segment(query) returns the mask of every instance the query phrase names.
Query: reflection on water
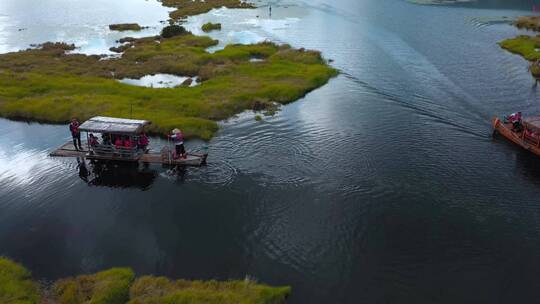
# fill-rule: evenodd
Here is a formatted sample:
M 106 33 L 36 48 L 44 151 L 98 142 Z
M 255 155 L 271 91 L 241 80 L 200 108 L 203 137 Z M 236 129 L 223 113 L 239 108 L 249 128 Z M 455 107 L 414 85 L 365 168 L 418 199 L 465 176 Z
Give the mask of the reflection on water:
M 255 277 L 264 283 L 293 286 L 293 303 L 526 303 L 537 298 L 540 243 L 540 180 L 536 166 L 538 159 L 501 139 L 491 138 L 490 118 L 520 110 L 526 113 L 540 113 L 539 95 L 533 89 L 525 60 L 501 50 L 495 42 L 525 32 L 501 22 L 484 22 L 498 16 L 514 17 L 523 14 L 522 1 L 499 2 L 513 9 L 418 6 L 403 0 L 273 2 L 272 18 L 266 6 L 256 10 L 218 10 L 190 19 L 187 25 L 198 29 L 198 21 L 221 21 L 223 30 L 210 33 L 213 37 L 239 43 L 250 42 L 249 36 L 289 43 L 294 46 L 321 50 L 343 74 L 297 102 L 287 105 L 276 115 L 257 122 L 247 113 L 221 123 L 222 129 L 209 144 L 209 166 L 172 172 L 158 166 L 132 168 L 86 165 L 83 169 L 75 159 L 48 158 L 47 152 L 70 139 L 67 127 L 0 120 L 0 255 L 11 256 L 27 265 L 37 277 L 51 279 L 121 265 L 131 265 L 137 273 L 165 275 L 177 278 L 216 279 Z M 168 142 L 152 138 L 152 146 L 157 150 Z M 203 144 L 190 140 L 188 150 Z M 87 186 L 90 181 L 105 187 Z M 247 32 L 246 39 L 234 33 Z
M 90 186 L 101 186 L 117 188 L 138 188 L 142 190 L 147 190 L 152 184 L 158 175 L 158 171 L 145 166 L 141 168 L 138 162 L 133 163 L 129 162 L 88 162 L 83 159 L 77 159 L 79 177 Z

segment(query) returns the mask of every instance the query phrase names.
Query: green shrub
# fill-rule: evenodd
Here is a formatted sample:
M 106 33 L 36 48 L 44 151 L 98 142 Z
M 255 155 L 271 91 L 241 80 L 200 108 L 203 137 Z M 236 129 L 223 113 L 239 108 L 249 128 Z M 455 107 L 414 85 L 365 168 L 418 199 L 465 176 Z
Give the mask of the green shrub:
M 16 263 L 5 258 L 0 258 L 0 303 L 5 304 L 34 304 L 39 302 L 39 297 L 37 285 L 31 280 L 31 274 L 27 269 Z
M 214 23 L 208 22 L 202 26 L 202 30 L 205 32 L 209 32 L 215 30 L 221 30 L 221 23 Z
M 186 29 L 184 27 L 177 25 L 170 25 L 165 27 L 164 27 L 161 32 L 161 36 L 164 38 L 169 38 L 186 34 L 188 33 Z

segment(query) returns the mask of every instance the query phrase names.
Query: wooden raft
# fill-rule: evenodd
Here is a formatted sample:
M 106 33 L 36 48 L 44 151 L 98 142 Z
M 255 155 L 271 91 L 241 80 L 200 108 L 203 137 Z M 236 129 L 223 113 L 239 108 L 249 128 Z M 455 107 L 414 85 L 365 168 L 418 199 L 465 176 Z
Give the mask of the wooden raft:
M 141 157 L 135 160 L 123 158 L 120 156 L 116 157 L 102 156 L 94 154 L 89 154 L 87 147 L 82 151 L 76 150 L 72 142 L 67 142 L 50 153 L 49 155 L 55 157 L 84 157 L 90 159 L 101 160 L 124 161 L 137 161 L 143 163 L 151 163 L 169 165 L 198 166 L 205 164 L 207 155 L 190 153 L 185 158 L 174 159 L 173 157 L 168 155 L 168 149 L 164 149 L 161 153 L 146 153 L 141 155 Z
M 81 151 L 77 150 L 73 144 L 72 142 L 67 142 L 49 154 L 50 156 L 61 157 L 85 157 L 88 152 L 87 146 L 83 144 L 83 150 Z

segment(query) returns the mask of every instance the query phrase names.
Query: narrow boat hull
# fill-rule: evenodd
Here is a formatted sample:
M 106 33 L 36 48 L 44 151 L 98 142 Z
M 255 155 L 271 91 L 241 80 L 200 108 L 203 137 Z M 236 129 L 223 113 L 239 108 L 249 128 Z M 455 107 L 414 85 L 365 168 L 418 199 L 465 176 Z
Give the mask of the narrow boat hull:
M 516 132 L 512 131 L 513 127 L 511 123 L 505 123 L 496 116 L 492 121 L 493 128 L 497 133 L 526 150 L 531 152 L 540 157 L 540 142 L 536 142 L 532 140 L 525 138 L 523 132 Z

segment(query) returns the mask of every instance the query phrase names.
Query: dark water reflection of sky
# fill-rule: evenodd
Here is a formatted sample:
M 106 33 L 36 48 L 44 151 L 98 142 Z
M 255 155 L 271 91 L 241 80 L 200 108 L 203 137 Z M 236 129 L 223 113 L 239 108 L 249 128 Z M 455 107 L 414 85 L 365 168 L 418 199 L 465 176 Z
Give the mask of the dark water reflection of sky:
M 483 2 L 459 6 L 417 6 L 400 0 L 333 1 L 273 1 L 273 16 L 269 18 L 267 6 L 254 11 L 219 10 L 189 19 L 188 25 L 194 32 L 203 21 L 221 20 L 224 31 L 210 33 L 221 41 L 250 43 L 267 39 L 322 51 L 343 73 L 327 85 L 258 123 L 249 112 L 222 124 L 221 132 L 209 143 L 209 167 L 183 170 L 172 175 L 158 166 L 141 167 L 87 166 L 85 173 L 76 159 L 47 158 L 48 151 L 69 139 L 67 127 L 0 121 L 0 255 L 7 255 L 27 265 L 37 277 L 49 279 L 116 266 L 131 266 L 138 272 L 197 279 L 254 277 L 269 284 L 292 284 L 294 292 L 292 303 L 518 303 L 537 299 L 540 243 L 540 161 L 498 138 L 491 138 L 490 117 L 520 110 L 530 113 L 540 112 L 538 95 L 527 72 L 525 61 L 500 49 L 495 42 L 521 33 L 510 25 L 486 22 L 494 17 L 523 15 L 530 6 L 526 1 Z M 102 25 L 118 21 L 143 20 L 140 24 L 158 24 L 164 11 L 143 16 L 151 2 L 130 6 L 117 20 L 96 7 L 99 30 L 86 32 L 72 40 L 115 39 L 101 33 Z M 0 4 L 0 27 L 7 27 L 2 18 L 17 21 L 19 0 Z M 0 45 L 7 49 L 20 45 L 19 40 L 2 31 Z M 43 5 L 56 15 L 56 1 L 44 1 Z M 73 11 L 90 7 L 80 0 Z M 189 142 L 189 148 L 199 148 L 203 142 Z M 156 148 L 166 143 L 153 139 Z M 29 24 L 28 35 L 35 35 Z

